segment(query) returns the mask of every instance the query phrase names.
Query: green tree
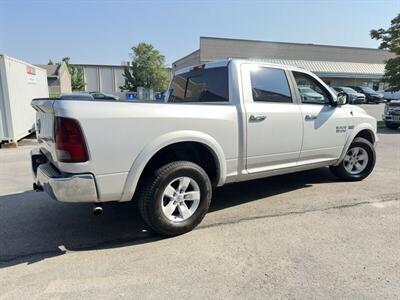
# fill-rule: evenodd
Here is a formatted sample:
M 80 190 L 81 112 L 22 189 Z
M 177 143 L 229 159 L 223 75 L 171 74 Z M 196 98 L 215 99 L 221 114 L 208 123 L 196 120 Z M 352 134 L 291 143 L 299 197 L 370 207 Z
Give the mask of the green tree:
M 400 90 L 400 13 L 391 22 L 391 26 L 386 30 L 381 28 L 376 30 L 371 30 L 370 35 L 372 39 L 381 40 L 380 49 L 386 49 L 390 52 L 395 54 L 395 57 L 390 59 L 386 61 L 385 73 L 383 79 L 383 80 L 389 84 L 389 90 L 396 91 Z
M 49 60 L 47 64 L 48 65 L 54 65 L 53 61 L 50 59 Z
M 69 57 L 65 57 L 61 60 L 67 65 L 71 78 L 71 87 L 73 91 L 83 91 L 85 88 L 85 83 L 84 78 L 83 67 L 79 66 L 74 66 L 69 63 L 70 62 L 70 58 Z
M 125 84 L 120 87 L 121 91 L 127 90 L 130 91 L 136 91 L 137 87 L 151 88 L 156 91 L 163 91 L 166 89 L 168 82 L 168 74 L 165 65 L 165 57 L 155 48 L 150 44 L 144 43 L 140 43 L 132 48 L 132 52 L 131 56 L 132 60 L 130 66 L 125 68 L 123 75 L 125 79 Z

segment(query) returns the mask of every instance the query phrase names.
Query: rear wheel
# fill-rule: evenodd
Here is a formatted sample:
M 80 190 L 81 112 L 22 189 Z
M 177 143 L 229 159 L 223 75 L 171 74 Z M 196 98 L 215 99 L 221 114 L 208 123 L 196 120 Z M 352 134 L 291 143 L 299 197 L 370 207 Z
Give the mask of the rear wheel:
M 372 171 L 375 165 L 376 157 L 375 151 L 373 145 L 367 140 L 363 138 L 355 138 L 351 144 L 344 158 L 339 165 L 335 166 L 331 166 L 330 169 L 335 176 L 343 180 L 350 181 L 357 181 L 362 180 L 368 176 Z
M 211 201 L 212 189 L 209 178 L 204 170 L 199 166 L 191 162 L 185 161 L 177 161 L 166 165 L 155 171 L 154 175 L 145 182 L 143 189 L 138 199 L 140 212 L 143 218 L 150 227 L 159 234 L 167 236 L 173 236 L 185 233 L 193 229 L 201 222 L 208 210 Z
M 386 127 L 390 129 L 396 129 L 400 127 L 400 124 L 393 123 L 389 122 L 385 122 Z

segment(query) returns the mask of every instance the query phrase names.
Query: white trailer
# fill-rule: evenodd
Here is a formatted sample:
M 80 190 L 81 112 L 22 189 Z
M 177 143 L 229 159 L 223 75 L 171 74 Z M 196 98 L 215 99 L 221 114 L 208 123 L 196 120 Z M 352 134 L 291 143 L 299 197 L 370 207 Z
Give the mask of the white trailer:
M 46 70 L 37 67 L 28 63 L 15 59 L 0 53 L 0 144 L 5 143 L 15 143 L 20 139 L 26 136 L 34 130 L 35 126 L 35 112 L 30 105 L 32 98 L 48 97 L 48 87 Z

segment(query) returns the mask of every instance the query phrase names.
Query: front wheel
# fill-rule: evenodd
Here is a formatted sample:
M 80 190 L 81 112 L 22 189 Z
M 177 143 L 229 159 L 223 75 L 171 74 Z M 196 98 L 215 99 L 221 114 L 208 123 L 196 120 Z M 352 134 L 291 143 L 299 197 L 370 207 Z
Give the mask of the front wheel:
M 211 201 L 212 189 L 208 175 L 201 167 L 191 162 L 185 161 L 177 161 L 168 164 L 156 170 L 153 176 L 145 181 L 143 189 L 138 199 L 139 209 L 143 218 L 150 227 L 156 232 L 162 235 L 169 236 L 173 236 L 185 233 L 192 230 L 201 222 L 208 210 Z
M 357 181 L 362 180 L 368 176 L 372 171 L 375 165 L 376 159 L 375 149 L 371 143 L 367 140 L 363 138 L 355 138 L 351 144 L 344 158 L 339 165 L 335 166 L 330 166 L 330 169 L 335 176 L 343 180 L 350 181 Z

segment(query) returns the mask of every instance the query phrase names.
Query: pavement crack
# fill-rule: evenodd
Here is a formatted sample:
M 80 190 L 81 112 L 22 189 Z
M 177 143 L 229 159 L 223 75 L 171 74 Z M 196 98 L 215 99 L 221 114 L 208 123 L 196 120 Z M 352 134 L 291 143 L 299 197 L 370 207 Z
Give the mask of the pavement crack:
M 384 198 L 378 201 L 365 201 L 328 207 L 324 208 L 320 208 L 298 211 L 291 211 L 283 213 L 269 214 L 261 215 L 250 217 L 243 218 L 235 220 L 223 222 L 219 222 L 207 225 L 201 226 L 201 225 L 195 230 L 199 230 L 221 226 L 236 224 L 249 221 L 261 219 L 274 218 L 283 217 L 293 215 L 300 215 L 317 212 L 323 212 L 333 210 L 345 209 L 359 206 L 364 205 L 376 203 L 380 203 L 396 201 L 400 201 L 400 193 L 396 194 L 390 194 L 387 200 L 384 194 L 380 198 Z

